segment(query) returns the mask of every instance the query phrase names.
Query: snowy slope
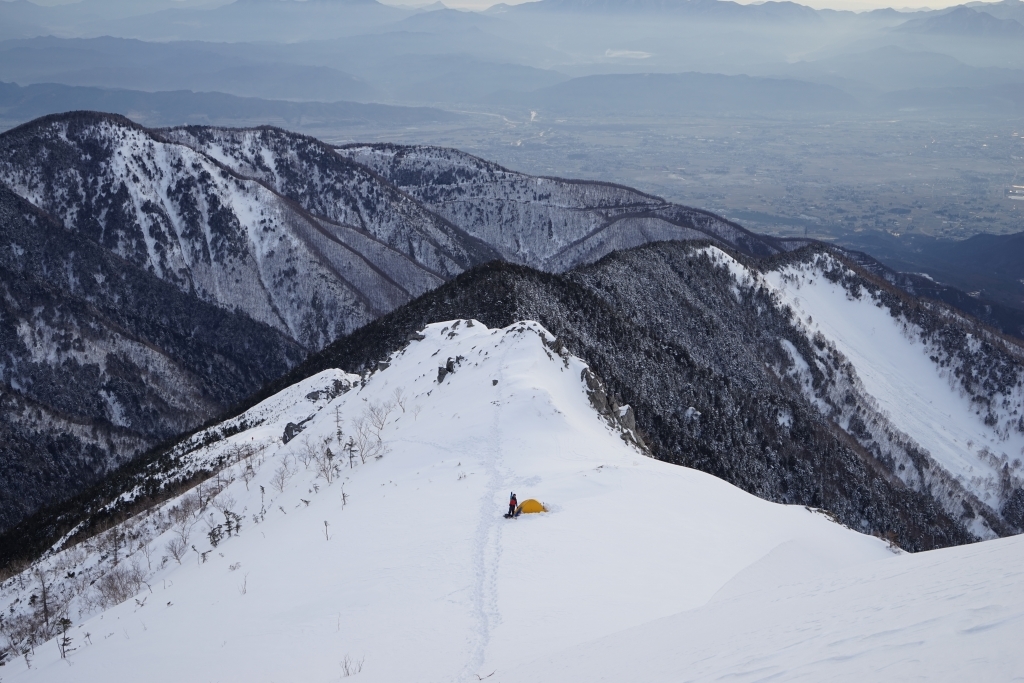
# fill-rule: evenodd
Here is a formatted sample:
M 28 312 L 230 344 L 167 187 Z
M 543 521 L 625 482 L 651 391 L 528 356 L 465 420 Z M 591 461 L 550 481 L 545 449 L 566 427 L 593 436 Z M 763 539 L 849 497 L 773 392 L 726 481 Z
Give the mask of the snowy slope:
M 1007 533 L 1004 516 L 1009 503 L 1019 497 L 1024 480 L 1024 370 L 1014 348 L 1002 345 L 977 326 L 948 314 L 912 317 L 920 312 L 905 308 L 900 300 L 869 284 L 832 255 L 820 254 L 761 273 L 748 269 L 716 248 L 706 250 L 731 271 L 741 287 L 765 287 L 773 292 L 778 305 L 792 309 L 794 323 L 812 341 L 817 357 L 804 359 L 789 343 L 792 367 L 778 370 L 791 375 L 811 402 L 848 432 L 907 485 L 931 494 L 957 519 L 981 539 Z M 928 327 L 928 321 L 941 320 L 941 326 Z
M 557 273 L 584 263 L 592 263 L 616 249 L 626 249 L 661 240 L 713 240 L 749 254 L 766 255 L 777 253 L 783 248 L 771 238 L 751 233 L 712 214 L 669 203 L 658 197 L 615 184 L 532 176 L 516 172 L 457 150 L 424 146 L 407 147 L 389 144 L 365 145 L 354 144 L 338 148 L 337 153 L 367 166 L 469 234 L 496 248 L 504 259 Z
M 872 562 L 780 588 L 762 580 L 758 587 L 731 593 L 729 585 L 707 605 L 578 646 L 513 669 L 501 680 L 576 683 L 604 681 L 643 681 L 647 683 L 726 680 L 742 683 L 750 681 L 1020 681 L 1024 676 L 1024 655 L 1017 643 L 1024 623 L 1024 538 L 1016 537 L 898 557 L 893 561 Z
M 473 265 L 494 259 L 498 254 L 482 243 L 469 237 L 363 167 L 343 157 L 319 140 L 272 128 L 228 129 L 186 127 L 160 131 L 165 138 L 188 146 L 226 166 L 242 176 L 256 179 L 325 222 L 323 227 L 355 250 L 365 255 L 396 281 L 413 283 L 407 288 L 419 294 Z
M 778 287 L 783 300 L 803 318 L 813 318 L 807 325 L 809 333 L 821 332 L 852 362 L 865 388 L 878 402 L 879 409 L 926 450 L 945 469 L 987 503 L 997 507 L 999 469 L 1015 459 L 1014 471 L 1020 469 L 1020 456 L 1024 454 L 1024 435 L 1011 424 L 1002 434 L 998 428 L 1002 424 L 987 425 L 980 406 L 964 392 L 950 370 L 939 367 L 930 357 L 938 351 L 921 338 L 921 333 L 893 316 L 872 297 L 851 298 L 843 286 L 826 280 L 812 270 L 790 268 L 768 275 Z M 1018 409 L 1023 397 L 1019 384 L 1008 398 Z
M 308 348 L 316 349 L 427 291 L 472 265 L 493 258 L 494 252 L 463 236 L 444 232 L 444 222 L 374 176 L 304 137 L 282 134 L 273 150 L 285 158 L 273 159 L 270 148 L 257 153 L 260 167 L 237 163 L 238 169 L 228 169 L 226 146 L 215 146 L 207 156 L 194 138 L 181 131 L 162 135 L 115 116 L 83 113 L 43 118 L 0 136 L 0 181 L 72 230 L 201 300 L 242 312 L 285 333 Z M 320 199 L 311 212 L 298 201 L 312 196 Z M 286 143 L 304 144 L 304 148 L 280 150 Z M 275 171 L 290 180 L 276 182 Z
M 819 580 L 844 567 L 897 565 L 905 559 L 880 540 L 843 528 L 815 510 L 767 503 L 706 474 L 653 460 L 632 443 L 627 421 L 605 418 L 591 406 L 585 364 L 558 349 L 536 322 L 489 330 L 478 322 L 458 321 L 431 325 L 377 373 L 361 378 L 330 370 L 303 381 L 225 425 L 198 435 L 178 448 L 172 477 L 224 465 L 216 478 L 113 531 L 47 558 L 41 567 L 54 613 L 65 599 L 75 650 L 62 662 L 55 641 L 38 644 L 31 655 L 10 660 L 3 672 L 9 680 L 124 680 L 334 680 L 343 676 L 343 661 L 362 662 L 361 681 L 464 681 L 491 674 L 499 681 L 515 666 L 686 611 L 700 609 L 730 590 Z M 28 572 L 1 585 L 6 634 L 39 613 L 39 575 Z M 507 521 L 501 516 L 511 490 L 546 502 L 551 512 Z M 188 548 L 178 564 L 168 546 L 188 528 Z M 361 437 L 365 460 L 347 457 L 344 445 Z M 281 441 L 289 422 L 304 429 L 286 444 Z M 438 378 L 450 358 L 455 371 Z

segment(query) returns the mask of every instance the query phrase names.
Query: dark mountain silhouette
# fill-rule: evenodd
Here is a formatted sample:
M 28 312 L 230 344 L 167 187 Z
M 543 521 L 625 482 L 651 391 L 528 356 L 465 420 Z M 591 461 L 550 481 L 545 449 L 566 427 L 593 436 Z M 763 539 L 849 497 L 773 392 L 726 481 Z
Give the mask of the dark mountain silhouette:
M 363 125 L 370 124 L 411 125 L 459 120 L 459 115 L 437 109 L 421 107 L 406 107 L 350 102 L 296 102 L 242 97 L 216 92 L 170 91 L 156 92 L 50 84 L 40 84 L 24 86 L 0 82 L 0 120 L 18 124 L 46 115 L 76 110 L 93 110 L 121 114 L 148 126 L 207 125 L 230 126 L 277 125 L 296 129 L 342 125 Z

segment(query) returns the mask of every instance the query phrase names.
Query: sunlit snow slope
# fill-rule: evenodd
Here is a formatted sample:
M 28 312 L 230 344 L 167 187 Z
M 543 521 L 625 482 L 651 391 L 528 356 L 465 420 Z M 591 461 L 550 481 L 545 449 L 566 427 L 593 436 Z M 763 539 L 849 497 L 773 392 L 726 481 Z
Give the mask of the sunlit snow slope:
M 1024 623 L 1024 538 L 1018 537 L 908 555 L 889 561 L 869 563 L 784 586 L 786 568 L 780 563 L 778 584 L 764 579 L 770 573 L 761 570 L 757 590 L 730 591 L 728 586 L 707 605 L 556 653 L 507 672 L 502 680 L 571 683 L 607 681 L 643 681 L 647 683 L 675 683 L 681 681 L 733 681 L 737 683 L 760 681 L 1020 681 L 1024 676 L 1024 659 L 1018 639 Z M 763 562 L 772 565 L 772 555 Z
M 913 489 L 930 493 L 948 512 L 980 539 L 1009 534 L 1022 524 L 1015 510 L 1024 482 L 1024 373 L 1021 369 L 1020 350 L 946 309 L 916 310 L 891 293 L 867 282 L 830 254 L 821 253 L 759 273 L 744 266 L 713 246 L 705 251 L 731 272 L 740 286 L 769 288 L 778 305 L 791 309 L 793 323 L 808 336 L 816 355 L 805 358 L 787 341 L 781 341 L 794 363 L 777 371 L 790 375 L 813 405 L 853 437 L 883 465 Z
M 767 274 L 768 280 L 777 286 L 783 301 L 792 307 L 810 335 L 821 333 L 852 363 L 864 388 L 877 402 L 878 408 L 895 425 L 922 446 L 935 461 L 984 502 L 999 509 L 999 472 L 1007 463 L 1019 475 L 1021 457 L 1024 453 L 1024 434 L 1013 427 L 1020 414 L 1006 415 L 986 423 L 987 409 L 961 389 L 952 368 L 942 368 L 933 357 L 942 353 L 922 337 L 921 330 L 894 316 L 871 295 L 852 297 L 842 284 L 828 281 L 815 267 L 796 266 Z M 1013 404 L 1008 413 L 1019 407 L 1022 397 L 1019 387 L 1008 398 Z
M 726 649 L 713 653 L 667 634 L 712 628 L 700 643 L 757 628 L 774 648 L 811 636 L 837 616 L 812 597 L 843 587 L 863 612 L 900 613 L 891 590 L 914 591 L 918 582 L 884 578 L 916 575 L 926 587 L 937 565 L 955 579 L 961 567 L 979 573 L 958 588 L 957 606 L 976 610 L 954 625 L 968 630 L 932 638 L 951 623 L 906 615 L 920 634 L 908 656 L 927 659 L 952 642 L 1007 643 L 1007 629 L 1019 629 L 1021 582 L 1006 579 L 1000 588 L 988 574 L 1022 558 L 1017 541 L 911 556 L 892 551 L 883 541 L 842 528 L 817 511 L 765 502 L 708 475 L 653 460 L 628 441 L 624 427 L 599 415 L 590 404 L 581 360 L 556 352 L 549 335 L 535 322 L 500 330 L 460 321 L 431 325 L 382 369 L 365 378 L 327 370 L 275 396 L 222 428 L 194 437 L 179 466 L 237 460 L 212 481 L 123 528 L 135 551 L 114 569 L 110 534 L 46 559 L 51 595 L 68 598 L 73 652 L 62 662 L 54 640 L 37 646 L 33 655 L 9 661 L 3 673 L 6 680 L 75 681 L 331 681 L 357 669 L 360 681 L 429 681 L 524 680 L 514 669 L 528 664 L 541 680 L 562 681 L 587 662 L 586 648 L 622 652 L 623 667 L 658 632 L 661 662 L 683 678 L 693 662 L 705 680 L 737 662 Z M 146 578 L 139 594 L 107 609 L 100 589 L 125 568 L 134 568 Z M 3 583 L 1 608 L 13 618 L 24 610 L 37 580 L 25 575 Z M 890 639 L 880 620 L 841 620 L 837 638 Z M 820 672 L 834 666 L 825 643 L 793 650 L 790 661 Z M 551 511 L 511 520 L 502 517 L 510 490 L 521 499 L 539 498 Z M 351 463 L 344 447 L 350 436 L 371 433 L 378 418 L 383 452 L 371 437 Z M 170 543 L 196 517 L 181 564 L 170 557 Z M 326 446 L 345 467 L 335 476 L 318 474 Z M 622 671 L 608 680 L 651 680 L 650 668 Z M 983 668 L 1024 663 L 1019 652 L 977 664 Z M 210 544 L 229 519 L 240 521 L 241 529 Z M 283 445 L 286 424 L 303 424 L 303 431 Z M 977 547 L 992 551 L 985 563 L 968 561 Z M 600 670 L 588 668 L 584 680 L 601 680 Z M 999 588 L 1002 606 L 992 607 L 992 591 Z M 450 358 L 455 372 L 438 378 Z M 786 629 L 771 628 L 778 615 Z M 218 434 L 243 430 L 217 442 Z

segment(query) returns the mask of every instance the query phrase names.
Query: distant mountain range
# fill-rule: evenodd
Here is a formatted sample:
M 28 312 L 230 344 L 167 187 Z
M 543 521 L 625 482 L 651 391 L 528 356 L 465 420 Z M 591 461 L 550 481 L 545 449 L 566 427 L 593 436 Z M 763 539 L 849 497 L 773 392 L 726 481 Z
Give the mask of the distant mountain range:
M 862 13 L 817 10 L 791 2 L 741 4 L 725 0 L 546 0 L 515 5 L 496 5 L 485 13 L 393 7 L 369 0 L 359 2 L 251 0 L 191 7 L 154 2 L 134 10 L 95 1 L 46 8 L 19 0 L 0 2 L 0 39 L 24 39 L 30 42 L 0 44 L 0 79 L 24 84 L 46 82 L 152 90 L 212 90 L 259 98 L 431 103 L 474 101 L 500 90 L 531 90 L 553 85 L 558 75 L 577 76 L 642 70 L 661 73 L 686 72 L 789 76 L 784 67 L 796 61 L 815 61 L 889 46 L 915 52 L 938 52 L 981 67 L 1024 68 L 1024 63 L 1013 47 L 1024 29 L 1024 15 L 1017 0 L 936 11 L 900 12 L 891 9 Z M 151 42 L 147 45 L 122 43 L 125 39 Z M 91 39 L 92 43 L 63 42 L 69 39 Z M 452 88 L 453 77 L 464 83 Z
M 25 0 L 5 1 L 0 6 L 0 17 L 3 21 L 0 37 L 27 37 L 43 35 L 74 36 L 120 35 L 153 40 L 188 39 L 218 41 L 254 40 L 286 41 L 322 39 L 351 34 L 410 15 L 412 10 L 389 6 L 370 0 L 343 1 L 325 0 L 240 0 L 218 3 L 139 3 L 140 9 L 125 11 L 123 3 L 85 2 L 56 6 L 39 6 Z
M 756 20 L 782 23 L 799 22 L 822 22 L 819 13 L 810 7 L 787 1 L 777 1 L 752 4 L 743 4 L 726 0 L 541 0 L 513 5 L 497 5 L 490 11 L 528 14 L 549 12 L 572 13 L 600 13 L 616 15 L 670 15 L 711 21 Z
M 261 55 L 260 47 L 249 45 L 236 46 L 193 42 L 158 43 L 107 37 L 64 40 L 50 37 L 0 42 L 0 78 L 21 84 L 48 83 L 155 91 L 177 90 L 218 91 L 238 96 L 313 101 L 365 101 L 380 99 L 381 95 L 374 87 L 362 80 L 331 66 L 294 63 Z
M 912 19 L 898 27 L 897 31 L 912 33 L 921 33 L 982 39 L 1019 40 L 1024 39 L 1024 26 L 1014 18 L 1000 19 L 985 11 L 959 6 L 949 11 L 917 19 Z
M 459 121 L 463 116 L 435 108 L 407 107 L 349 102 L 296 102 L 240 97 L 217 92 L 174 91 L 150 92 L 121 89 L 72 86 L 48 83 L 25 86 L 0 82 L 0 122 L 21 123 L 46 115 L 75 110 L 94 110 L 125 115 L 148 126 L 167 126 L 191 124 L 229 126 L 277 125 L 295 129 L 349 125 L 411 125 Z

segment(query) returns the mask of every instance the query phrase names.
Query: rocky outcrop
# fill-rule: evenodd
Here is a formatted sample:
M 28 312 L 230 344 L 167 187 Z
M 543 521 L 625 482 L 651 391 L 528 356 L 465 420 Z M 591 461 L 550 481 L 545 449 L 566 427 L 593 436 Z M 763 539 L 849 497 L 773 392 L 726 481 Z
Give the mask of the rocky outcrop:
M 635 416 L 630 405 L 620 405 L 616 399 L 608 394 L 604 383 L 588 368 L 582 372 L 581 379 L 586 385 L 589 400 L 596 411 L 608 421 L 609 425 L 621 432 L 622 439 L 637 446 L 642 450 L 649 453 L 649 448 L 637 431 Z

